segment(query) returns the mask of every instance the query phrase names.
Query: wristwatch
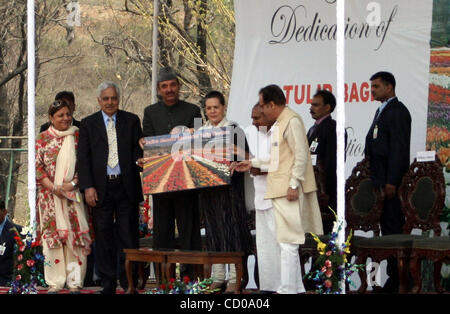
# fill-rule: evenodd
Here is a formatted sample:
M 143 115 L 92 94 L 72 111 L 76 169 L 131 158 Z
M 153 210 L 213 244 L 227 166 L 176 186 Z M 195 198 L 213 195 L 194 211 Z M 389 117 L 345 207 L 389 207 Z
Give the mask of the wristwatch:
M 70 182 L 74 188 L 75 187 L 76 187 L 77 184 L 73 181 L 70 181 Z

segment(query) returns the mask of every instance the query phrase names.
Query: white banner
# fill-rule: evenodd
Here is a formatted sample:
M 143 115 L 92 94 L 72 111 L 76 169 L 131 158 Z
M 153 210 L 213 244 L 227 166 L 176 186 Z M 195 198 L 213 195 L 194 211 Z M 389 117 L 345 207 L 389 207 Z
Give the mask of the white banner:
M 238 123 L 244 128 L 251 125 L 251 109 L 258 100 L 258 90 L 269 84 L 277 84 L 284 90 L 289 107 L 301 114 L 307 129 L 314 123 L 309 112 L 311 98 L 318 88 L 330 89 L 336 96 L 336 5 L 334 0 L 235 0 L 236 36 L 232 81 L 227 118 Z M 388 71 L 394 74 L 397 82 L 396 95 L 408 108 L 412 116 L 411 159 L 416 156 L 416 152 L 425 150 L 429 71 L 430 37 L 432 17 L 432 0 L 347 0 L 345 9 L 346 23 L 345 35 L 346 41 L 345 73 L 346 89 L 346 127 L 348 135 L 346 176 L 350 175 L 352 168 L 363 158 L 365 138 L 379 103 L 371 99 L 370 86 L 370 76 L 379 71 Z

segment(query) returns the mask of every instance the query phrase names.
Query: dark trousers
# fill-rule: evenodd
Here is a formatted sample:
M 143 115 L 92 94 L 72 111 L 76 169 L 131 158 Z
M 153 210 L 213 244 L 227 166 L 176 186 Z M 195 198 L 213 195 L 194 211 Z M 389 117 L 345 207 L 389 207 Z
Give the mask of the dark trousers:
M 83 286 L 86 287 L 93 286 L 94 284 L 93 275 L 94 277 L 94 262 L 95 264 L 94 255 L 93 249 L 90 254 L 87 256 L 87 260 L 86 273 Z M 92 242 L 91 248 L 93 247 L 93 243 Z
M 117 283 L 116 279 L 118 274 L 122 288 L 126 289 L 128 285 L 124 264 L 125 260 L 124 248 L 138 248 L 138 235 L 139 211 L 138 204 L 129 200 L 120 178 L 113 180 L 107 180 L 106 194 L 103 203 L 92 210 L 96 245 L 95 250 L 96 264 L 101 275 L 102 281 L 103 293 L 115 293 Z
M 405 217 L 401 209 L 401 203 L 399 198 L 397 194 L 391 199 L 385 199 L 384 204 L 383 210 L 380 219 L 380 223 L 382 235 L 401 234 L 403 233 L 403 226 L 405 222 Z M 387 260 L 387 274 L 389 277 L 384 286 L 385 290 L 388 292 L 396 292 L 399 286 L 399 279 L 397 261 L 394 257 L 389 257 Z
M 154 249 L 171 249 L 175 248 L 175 220 L 177 225 L 179 245 L 182 250 L 201 250 L 200 222 L 197 193 L 190 191 L 182 191 L 180 192 L 175 192 L 153 195 L 153 216 L 154 222 L 153 233 Z M 193 275 L 191 267 L 182 268 L 181 273 L 182 276 L 187 275 L 192 278 Z

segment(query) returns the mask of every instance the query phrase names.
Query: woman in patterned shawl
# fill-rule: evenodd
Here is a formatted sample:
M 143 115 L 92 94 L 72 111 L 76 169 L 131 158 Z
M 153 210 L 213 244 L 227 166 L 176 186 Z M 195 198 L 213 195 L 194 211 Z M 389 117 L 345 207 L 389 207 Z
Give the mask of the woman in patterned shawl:
M 58 100 L 50 105 L 48 112 L 51 125 L 49 129 L 39 134 L 36 140 L 36 171 L 38 191 L 37 196 L 37 204 L 38 236 L 41 241 L 45 258 L 44 273 L 46 282 L 49 286 L 49 293 L 56 293 L 67 285 L 71 293 L 78 293 L 83 283 L 86 270 L 87 256 L 90 252 L 91 236 L 88 223 L 87 214 L 81 195 L 77 186 L 78 180 L 75 170 L 76 158 L 76 150 L 78 139 L 78 128 L 72 125 L 72 113 L 68 103 L 63 100 Z

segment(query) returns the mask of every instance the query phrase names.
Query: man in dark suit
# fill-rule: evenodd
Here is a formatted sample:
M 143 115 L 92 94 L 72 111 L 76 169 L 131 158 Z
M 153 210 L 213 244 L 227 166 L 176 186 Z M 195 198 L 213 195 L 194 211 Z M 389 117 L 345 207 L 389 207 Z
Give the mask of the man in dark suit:
M 179 192 L 173 192 L 157 194 L 153 195 L 153 207 L 154 223 L 153 232 L 154 248 L 174 248 L 175 244 L 175 221 L 176 219 L 181 249 L 188 250 L 201 250 L 200 222 L 196 191 L 181 191 Z M 144 136 L 155 136 L 169 134 L 176 127 L 194 128 L 194 120 L 197 119 L 198 128 L 202 125 L 201 115 L 199 106 L 180 100 L 179 97 L 180 83 L 174 70 L 167 66 L 159 71 L 157 91 L 162 100 L 145 108 L 143 122 L 143 132 Z M 191 277 L 195 275 L 191 269 L 182 267 L 182 275 L 187 275 Z
M 87 204 L 92 207 L 92 213 L 95 237 L 95 251 L 96 263 L 102 278 L 103 294 L 115 293 L 116 285 L 117 265 L 119 269 L 119 277 L 121 286 L 126 289 L 128 284 L 124 268 L 124 248 L 136 248 L 138 244 L 139 204 L 143 199 L 139 171 L 141 170 L 137 165 L 137 160 L 142 157 L 142 151 L 139 145 L 139 140 L 142 136 L 140 121 L 136 115 L 118 109 L 119 105 L 120 93 L 118 86 L 111 82 L 104 82 L 98 86 L 98 100 L 101 110 L 85 118 L 81 122 L 78 150 L 78 172 L 80 188 L 84 191 Z M 116 263 L 118 253 L 120 262 Z
M 55 97 L 55 101 L 58 100 L 62 100 L 66 101 L 69 105 L 72 115 L 73 115 L 76 106 L 75 101 L 75 97 L 73 93 L 74 92 L 66 91 L 62 91 L 57 93 Z M 41 133 L 47 130 L 50 126 L 50 122 L 46 122 L 40 126 L 40 130 L 39 132 Z M 72 117 L 72 124 L 77 127 L 79 128 L 80 126 L 80 121 L 79 121 Z
M 14 260 L 14 246 L 17 241 L 13 238 L 17 235 L 12 229 L 16 229 L 20 234 L 21 230 L 21 227 L 13 223 L 8 219 L 7 214 L 7 210 L 5 207 L 5 202 L 2 200 L 0 200 L 0 286 L 8 286 L 12 280 Z
M 337 199 L 336 190 L 337 183 L 336 168 L 336 153 L 337 149 L 336 122 L 331 116 L 336 106 L 336 100 L 334 95 L 327 90 L 318 90 L 311 101 L 310 113 L 315 122 L 313 126 L 309 130 L 307 134 L 311 156 L 316 155 L 317 161 L 321 163 L 324 171 L 325 181 L 325 191 L 328 197 L 328 205 L 336 212 Z M 334 219 L 332 214 L 330 219 L 323 219 L 324 234 L 331 233 Z M 347 137 L 345 133 L 345 142 L 347 141 Z
M 401 204 L 398 195 L 398 188 L 404 175 L 408 169 L 410 161 L 411 116 L 405 105 L 397 99 L 395 92 L 396 81 L 393 75 L 388 72 L 378 72 L 371 77 L 371 92 L 374 99 L 383 103 L 377 110 L 372 124 L 366 137 L 365 154 L 370 161 L 371 178 L 375 187 L 381 189 L 385 196 L 384 205 L 380 221 L 382 235 L 401 234 L 405 219 L 404 215 L 401 210 Z M 386 292 L 395 292 L 398 288 L 398 273 L 395 259 L 389 259 L 387 270 L 389 278 L 384 287 Z

